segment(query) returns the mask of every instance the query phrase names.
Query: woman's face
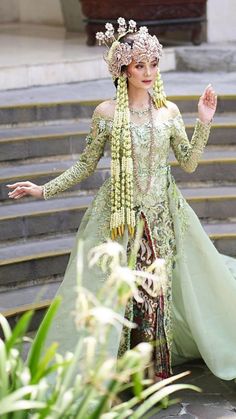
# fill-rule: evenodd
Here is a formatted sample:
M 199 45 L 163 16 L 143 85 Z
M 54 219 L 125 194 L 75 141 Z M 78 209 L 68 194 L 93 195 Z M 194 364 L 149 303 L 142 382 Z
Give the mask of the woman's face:
M 128 77 L 128 83 L 132 85 L 137 88 L 142 88 L 147 90 L 152 87 L 155 81 L 158 70 L 158 59 L 154 59 L 150 61 L 140 62 L 138 63 L 134 60 L 127 66 L 126 73 Z

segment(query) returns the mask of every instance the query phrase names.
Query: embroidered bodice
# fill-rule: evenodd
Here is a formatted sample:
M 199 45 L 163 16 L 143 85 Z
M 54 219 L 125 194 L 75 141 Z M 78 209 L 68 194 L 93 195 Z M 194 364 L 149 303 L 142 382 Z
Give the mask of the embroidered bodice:
M 194 132 L 191 141 L 189 141 L 186 133 L 184 123 L 181 114 L 177 114 L 175 117 L 164 120 L 154 119 L 154 151 L 153 155 L 155 160 L 152 166 L 153 173 L 149 173 L 149 149 L 151 126 L 149 121 L 139 123 L 131 121 L 132 138 L 137 162 L 137 173 L 139 177 L 139 182 L 145 187 L 148 177 L 152 177 L 150 188 L 144 196 L 139 192 L 134 182 L 134 189 L 135 205 L 141 205 L 145 199 L 145 206 L 153 206 L 158 202 L 162 201 L 166 192 L 167 172 L 169 169 L 169 159 L 170 149 L 172 148 L 176 158 L 183 169 L 188 172 L 193 172 L 196 168 L 208 139 L 210 130 L 210 124 L 204 124 L 199 120 L 196 121 Z M 86 139 L 87 144 L 78 161 L 70 168 L 60 175 L 43 186 L 44 199 L 48 199 L 80 182 L 93 173 L 101 156 L 103 155 L 106 142 L 111 140 L 112 123 L 112 119 L 103 117 L 95 112 L 93 118 L 90 132 Z

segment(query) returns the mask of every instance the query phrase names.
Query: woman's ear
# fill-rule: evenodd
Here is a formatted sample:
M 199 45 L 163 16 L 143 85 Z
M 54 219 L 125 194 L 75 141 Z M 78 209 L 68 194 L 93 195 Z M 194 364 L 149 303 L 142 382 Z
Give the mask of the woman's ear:
M 126 70 L 122 73 L 123 77 L 125 77 L 127 79 L 131 77 L 130 73 Z

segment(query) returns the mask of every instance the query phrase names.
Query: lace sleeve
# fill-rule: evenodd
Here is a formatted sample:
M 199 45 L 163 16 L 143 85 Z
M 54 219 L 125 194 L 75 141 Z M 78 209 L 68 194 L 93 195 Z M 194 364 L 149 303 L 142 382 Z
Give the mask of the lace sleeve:
M 103 154 L 107 137 L 106 124 L 105 120 L 100 116 L 95 111 L 93 115 L 91 128 L 90 132 L 86 138 L 86 146 L 83 152 L 80 156 L 80 158 L 75 164 L 60 175 L 47 183 L 43 185 L 43 195 L 44 199 L 48 199 L 80 182 L 85 179 L 94 172 L 95 169 L 99 160 Z
M 197 119 L 195 125 L 194 132 L 190 141 L 189 142 L 185 127 L 184 122 L 180 113 L 173 119 L 173 131 L 171 137 L 171 146 L 174 152 L 175 156 L 179 163 L 182 168 L 187 172 L 194 172 L 196 169 L 200 159 L 205 146 L 206 146 L 209 136 L 211 125 L 212 123 L 206 124 Z

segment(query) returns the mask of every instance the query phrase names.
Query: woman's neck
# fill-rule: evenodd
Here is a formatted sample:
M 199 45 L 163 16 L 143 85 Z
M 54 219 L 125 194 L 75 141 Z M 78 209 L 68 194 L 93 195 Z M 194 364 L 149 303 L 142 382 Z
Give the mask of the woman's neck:
M 132 108 L 136 109 L 140 109 L 147 108 L 149 103 L 149 94 L 147 90 L 143 89 L 139 89 L 135 87 L 131 86 L 128 87 L 129 106 Z

